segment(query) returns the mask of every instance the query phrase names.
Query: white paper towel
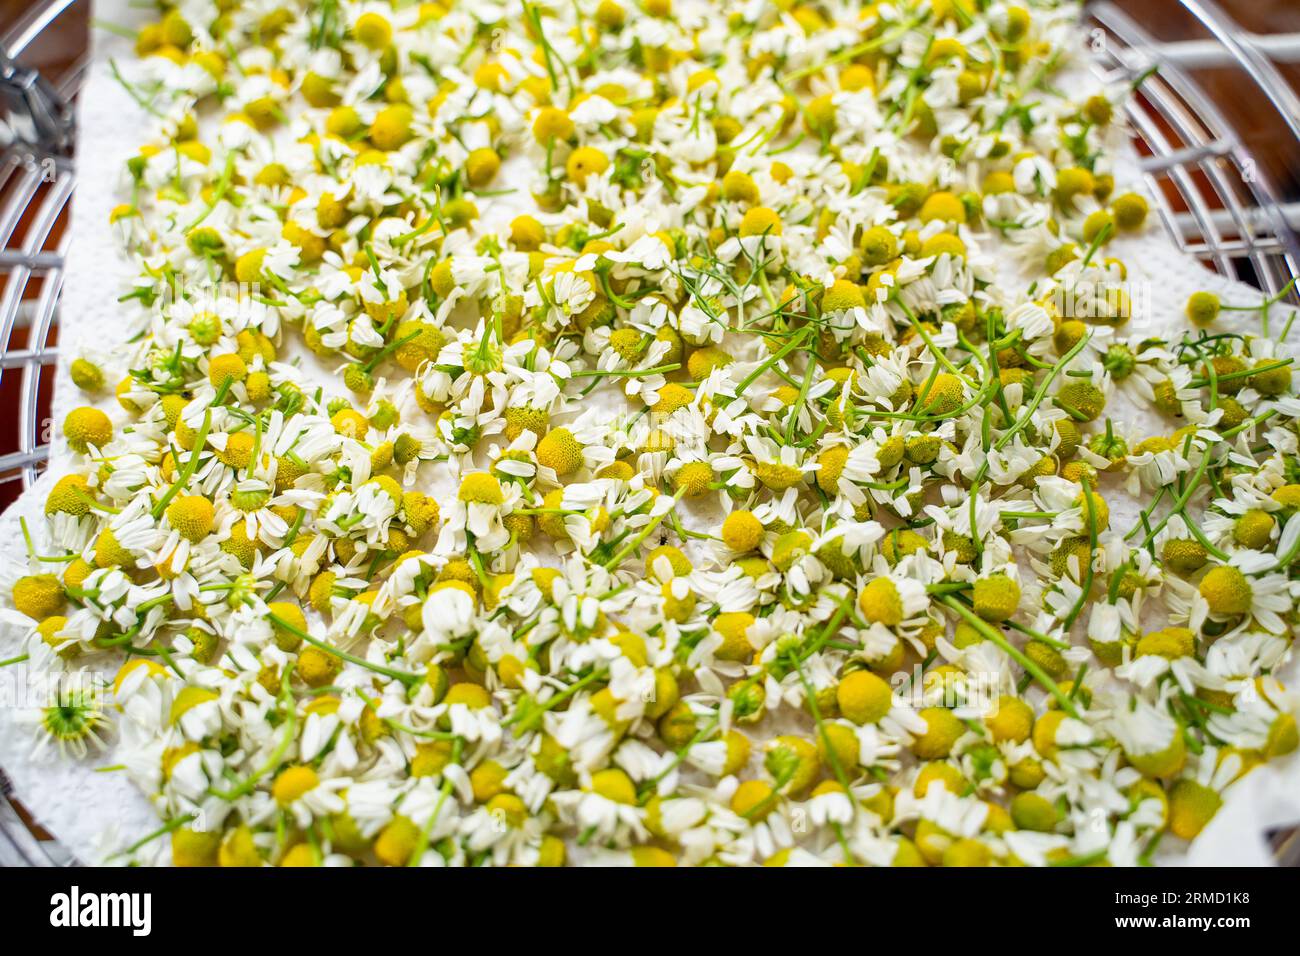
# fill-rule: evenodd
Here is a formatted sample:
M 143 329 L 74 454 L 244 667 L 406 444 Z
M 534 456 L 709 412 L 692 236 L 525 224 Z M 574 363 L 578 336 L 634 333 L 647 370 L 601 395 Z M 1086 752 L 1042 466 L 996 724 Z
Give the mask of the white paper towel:
M 61 311 L 61 356 L 53 402 L 53 420 L 60 422 L 69 409 L 87 401 L 67 377 L 67 364 L 84 351 L 99 357 L 130 335 L 130 312 L 116 301 L 129 288 L 136 269 L 118 252 L 108 214 L 124 197 L 125 162 L 147 138 L 150 118 L 112 76 L 109 61 L 127 62 L 134 56 L 131 41 L 102 30 L 94 30 L 92 62 L 79 101 L 78 183 L 73 201 L 70 250 Z M 84 862 L 100 862 L 107 851 L 132 843 L 158 828 L 160 822 L 146 798 L 120 773 L 96 770 L 115 764 L 112 750 L 80 760 L 32 759 L 33 732 L 21 722 L 29 675 L 24 664 L 0 669 L 0 763 L 16 785 L 17 794 L 42 824 Z M 1172 864 L 1263 865 L 1272 861 L 1264 836 L 1268 828 L 1300 823 L 1300 760 L 1295 755 L 1256 770 L 1228 791 L 1223 809 L 1189 849 L 1168 837 L 1157 860 Z M 1127 264 L 1131 281 L 1150 291 L 1149 307 L 1123 331 L 1137 333 L 1183 326 L 1183 307 L 1191 292 L 1209 288 L 1228 302 L 1243 304 L 1260 301 L 1256 289 L 1222 278 L 1182 252 L 1154 225 L 1144 236 L 1116 238 L 1108 250 Z M 55 439 L 49 472 L 0 518 L 0 553 L 10 565 L 24 560 L 20 518 L 25 517 L 34 536 L 40 532 L 44 497 L 68 459 L 62 438 Z M 96 18 L 131 27 L 143 22 L 144 14 L 123 0 L 99 0 L 93 8 Z M 1119 189 L 1143 189 L 1133 150 L 1121 147 L 1117 160 Z M 14 655 L 22 632 L 5 623 L 0 626 L 0 660 Z M 1258 320 L 1256 315 L 1225 315 L 1224 328 L 1235 320 L 1243 332 Z M 109 360 L 110 381 L 117 381 L 127 370 Z M 1296 678 L 1299 664 L 1293 660 L 1286 676 Z M 1279 307 L 1274 318 L 1279 327 L 1286 317 Z

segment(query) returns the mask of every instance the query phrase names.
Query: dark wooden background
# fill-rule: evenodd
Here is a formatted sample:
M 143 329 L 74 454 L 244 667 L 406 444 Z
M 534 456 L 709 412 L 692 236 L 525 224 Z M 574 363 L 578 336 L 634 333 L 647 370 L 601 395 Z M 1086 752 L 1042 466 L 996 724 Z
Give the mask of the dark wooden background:
M 1251 82 L 1233 68 L 1198 70 L 1195 75 L 1240 133 L 1255 159 L 1286 201 L 1300 201 L 1300 148 L 1273 109 L 1252 91 Z M 50 77 L 61 77 L 84 52 L 89 21 L 86 3 L 77 4 L 63 15 L 24 55 L 23 63 L 39 68 Z M 1222 7 L 1246 30 L 1261 33 L 1300 33 L 1300 0 L 1219 0 Z M 1206 38 L 1195 19 L 1174 0 L 1118 0 L 1119 5 L 1141 22 L 1158 39 L 1166 41 Z M 6 370 L 0 378 L 0 454 L 17 447 L 17 404 L 22 375 L 20 370 Z M 28 0 L 0 0 L 0 33 L 4 32 L 29 6 Z M 0 476 L 0 511 L 22 490 L 15 476 Z M 1282 66 L 1283 74 L 1300 90 L 1300 65 Z M 53 377 L 50 367 L 42 374 L 41 391 L 47 403 Z M 15 349 L 25 347 L 25 330 L 16 329 L 7 348 Z M 38 295 L 39 283 L 33 281 L 24 292 L 25 297 Z M 0 274 L 0 284 L 8 280 L 7 275 Z

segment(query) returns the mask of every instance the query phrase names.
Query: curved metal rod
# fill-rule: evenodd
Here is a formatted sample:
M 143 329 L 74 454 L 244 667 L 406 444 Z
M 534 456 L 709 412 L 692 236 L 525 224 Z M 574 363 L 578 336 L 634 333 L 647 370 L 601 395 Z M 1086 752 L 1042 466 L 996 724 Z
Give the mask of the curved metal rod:
M 1138 56 L 1128 58 L 1113 53 L 1116 61 L 1131 74 L 1154 62 L 1161 66 L 1160 77 L 1188 105 L 1200 124 L 1213 132 L 1219 148 L 1217 154 L 1231 157 L 1238 169 L 1242 171 L 1252 158 L 1216 105 L 1187 74 L 1174 65 L 1153 60 L 1159 44 L 1124 11 L 1111 2 L 1100 2 L 1089 7 L 1093 16 Z M 1265 174 L 1258 171 L 1251 177 L 1241 177 L 1257 208 L 1256 214 L 1265 218 L 1268 230 L 1281 244 L 1282 267 L 1275 264 L 1261 270 L 1260 278 L 1272 292 L 1280 289 L 1296 271 L 1296 265 L 1300 260 L 1300 241 L 1288 222 L 1273 186 Z M 1163 219 L 1177 241 L 1189 231 L 1187 218 L 1171 213 Z M 1203 160 L 1217 153 L 1203 148 L 1203 155 L 1178 158 L 1171 156 L 1160 157 L 1165 165 L 1175 165 L 1189 158 Z M 1207 245 L 1196 254 L 1203 256 L 1213 254 L 1214 250 Z M 1158 110 L 1166 104 L 1152 103 Z M 1225 152 L 1220 144 L 1227 144 Z M 1191 0 L 1179 0 L 1185 4 Z
M 32 220 L 24 238 L 22 252 L 30 255 L 40 250 L 70 196 L 72 185 L 71 176 L 55 182 L 53 189 Z M 3 324 L 0 328 L 0 341 L 7 347 L 17 318 L 23 291 L 31 276 L 32 269 L 20 264 L 10 274 L 5 290 L 0 312 L 3 317 Z M 28 176 L 27 204 L 34 196 L 40 184 L 39 174 L 33 173 Z
M 1234 148 L 1202 158 L 1195 165 L 1207 178 L 1224 207 L 1224 211 L 1210 210 L 1209 218 L 1213 232 L 1207 239 L 1207 252 L 1228 258 L 1231 276 L 1237 276 L 1232 264 L 1236 258 L 1248 259 L 1258 275 L 1269 287 L 1269 292 L 1276 292 L 1285 283 L 1276 279 L 1276 265 L 1248 242 L 1256 232 L 1238 198 L 1238 193 L 1226 173 L 1221 160 L 1226 159 L 1235 163 Z M 1227 128 L 1212 129 L 1200 114 L 1190 111 L 1184 97 L 1180 96 L 1172 84 L 1161 83 L 1144 92 L 1184 141 L 1209 141 L 1210 145 L 1231 145 L 1232 133 Z M 1228 219 L 1228 228 L 1233 228 L 1240 239 L 1248 241 L 1245 256 L 1231 257 L 1220 231 L 1220 221 Z
M 64 273 L 57 269 L 45 278 L 36 308 L 37 318 L 28 339 L 37 345 L 24 367 L 21 385 L 23 393 L 20 409 L 18 434 L 21 452 L 33 451 L 46 444 L 40 440 L 43 424 L 39 411 L 39 392 L 44 368 L 57 360 L 57 353 L 52 350 L 47 351 L 44 344 L 52 323 L 57 302 L 62 290 Z M 22 477 L 24 489 L 31 486 L 38 476 L 34 462 L 25 466 Z
M 1296 139 L 1300 139 L 1300 98 L 1275 67 L 1257 48 L 1242 43 L 1236 35 L 1242 31 L 1213 0 L 1179 0 L 1232 54 L 1242 67 L 1259 86 L 1282 117 Z
M 1236 61 L 1231 53 L 1219 41 L 1207 40 L 1160 42 L 1157 47 L 1160 57 L 1188 69 L 1214 68 L 1234 65 Z M 1238 36 L 1243 45 L 1257 49 L 1271 61 L 1281 63 L 1300 63 L 1300 33 L 1280 34 L 1252 34 Z
M 38 189 L 40 184 L 40 175 L 33 169 L 29 168 L 15 159 L 11 159 L 11 165 L 19 177 L 11 193 L 6 198 L 6 203 L 0 211 L 0 246 L 8 248 L 17 227 Z
M 47 0 L 43 3 L 33 4 L 26 12 L 0 39 L 0 50 L 12 58 L 18 58 L 46 27 L 79 0 Z

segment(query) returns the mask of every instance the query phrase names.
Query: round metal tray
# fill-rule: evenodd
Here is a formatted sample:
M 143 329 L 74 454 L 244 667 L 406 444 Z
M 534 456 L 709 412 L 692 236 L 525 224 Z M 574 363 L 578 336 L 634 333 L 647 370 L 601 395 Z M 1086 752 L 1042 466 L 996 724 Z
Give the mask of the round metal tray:
M 1250 38 L 1211 0 L 1176 0 L 1202 27 L 1207 39 L 1181 44 L 1159 43 L 1121 4 L 1108 1 L 1088 4 L 1084 34 L 1102 70 L 1119 78 L 1137 79 L 1154 66 L 1128 107 L 1129 127 L 1162 224 L 1182 249 L 1222 274 L 1276 295 L 1296 274 L 1300 256 L 1300 204 L 1286 205 L 1244 141 L 1184 65 L 1234 67 L 1260 107 L 1276 110 L 1295 144 L 1300 144 L 1300 100 L 1269 58 L 1300 53 L 1278 38 Z M 47 30 L 67 31 L 70 18 L 85 20 L 87 4 L 72 0 L 46 0 L 29 4 L 17 22 L 0 35 L 0 80 L 9 109 L 36 113 L 33 142 L 12 144 L 0 151 L 0 405 L 17 411 L 7 432 L 0 422 L 0 502 L 6 503 L 37 479 L 48 457 L 50 402 L 57 354 L 58 306 L 62 283 L 69 201 L 75 185 L 75 166 L 67 150 L 75 132 L 65 105 L 73 101 L 84 75 L 85 36 L 73 46 L 84 52 L 38 86 L 33 72 L 19 65 Z M 33 820 L 0 767 L 0 866 L 60 866 L 79 862 Z M 1300 866 L 1300 831 L 1286 831 L 1272 836 L 1278 863 Z

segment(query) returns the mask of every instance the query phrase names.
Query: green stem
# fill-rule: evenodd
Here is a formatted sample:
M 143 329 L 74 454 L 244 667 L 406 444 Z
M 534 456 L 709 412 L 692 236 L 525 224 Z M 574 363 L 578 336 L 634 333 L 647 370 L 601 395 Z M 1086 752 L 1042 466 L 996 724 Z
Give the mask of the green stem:
M 643 541 L 661 524 L 672 509 L 666 510 L 650 522 L 642 532 L 613 557 L 601 566 L 606 570 L 611 570 L 620 566 L 625 559 L 638 548 Z M 678 491 L 673 498 L 674 506 L 679 502 L 684 493 L 685 489 Z
M 408 687 L 422 681 L 424 676 L 382 666 L 338 649 L 304 631 L 274 613 L 267 613 L 267 619 L 277 626 L 282 628 L 324 651 L 343 660 L 399 681 Z
M 1070 697 L 1064 693 L 1054 680 L 1020 650 L 1010 643 L 1002 634 L 955 599 L 951 597 L 944 597 L 942 602 L 957 613 L 1021 665 L 1024 670 L 1030 675 L 1056 699 L 1062 710 L 1075 719 L 1079 719 L 1079 713 Z

